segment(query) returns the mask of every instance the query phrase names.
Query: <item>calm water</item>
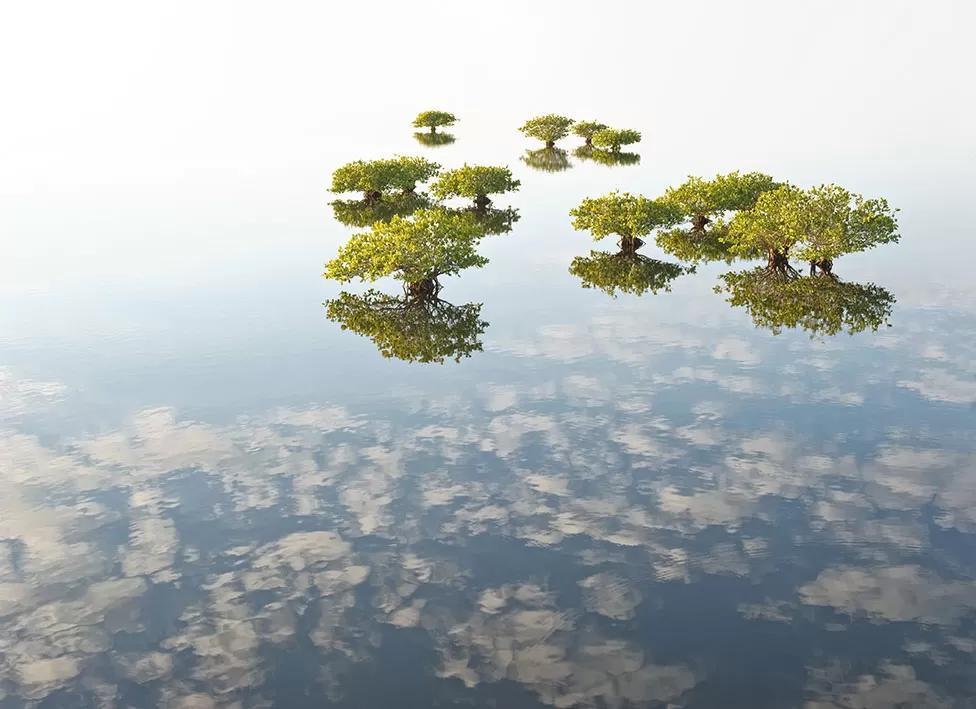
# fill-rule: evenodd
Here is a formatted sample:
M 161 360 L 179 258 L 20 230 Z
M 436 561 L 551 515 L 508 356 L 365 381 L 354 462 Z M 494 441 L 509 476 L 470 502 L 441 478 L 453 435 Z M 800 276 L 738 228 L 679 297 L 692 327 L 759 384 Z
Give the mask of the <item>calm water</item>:
M 178 168 L 158 155 L 138 175 L 74 192 L 63 185 L 12 201 L 8 234 L 17 234 L 0 322 L 0 707 L 144 707 L 967 707 L 976 706 L 976 290 L 971 273 L 972 229 L 949 204 L 970 200 L 949 163 L 921 158 L 912 163 L 811 149 L 801 154 L 695 153 L 646 127 L 640 163 L 613 167 L 569 156 L 567 170 L 537 171 L 521 159 L 532 145 L 515 131 L 526 110 L 459 123 L 454 144 L 432 148 L 414 142 L 408 116 L 344 114 L 309 141 Z M 776 335 L 714 291 L 721 274 L 750 265 L 707 264 L 674 279 L 670 292 L 616 296 L 586 288 L 568 270 L 573 258 L 613 247 L 572 231 L 567 211 L 584 198 L 620 188 L 653 196 L 693 172 L 759 169 L 803 185 L 834 181 L 901 207 L 902 243 L 837 261 L 841 279 L 884 287 L 896 301 L 880 330 L 821 337 L 790 327 Z M 318 275 L 350 230 L 335 222 L 324 190 L 331 170 L 349 159 L 397 153 L 423 154 L 451 167 L 466 161 L 508 164 L 523 182 L 521 192 L 495 201 L 520 210 L 512 231 L 483 242 L 489 266 L 444 281 L 443 299 L 476 313 L 470 357 L 438 364 L 384 359 L 373 342 L 328 320 L 324 304 L 341 290 Z M 675 263 L 651 242 L 642 253 Z M 395 281 L 376 286 L 396 295 Z

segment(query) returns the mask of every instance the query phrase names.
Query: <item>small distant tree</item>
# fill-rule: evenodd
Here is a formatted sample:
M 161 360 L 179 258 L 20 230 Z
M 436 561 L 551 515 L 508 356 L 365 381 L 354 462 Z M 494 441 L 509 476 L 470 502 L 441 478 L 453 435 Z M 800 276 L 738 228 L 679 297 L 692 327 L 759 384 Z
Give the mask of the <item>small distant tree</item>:
M 442 111 L 430 110 L 419 113 L 413 122 L 413 127 L 418 128 L 429 128 L 429 133 L 435 133 L 437 128 L 441 126 L 451 126 L 457 121 L 456 117 L 451 113 Z
M 457 306 L 435 297 L 415 298 L 407 296 L 391 296 L 370 289 L 365 294 L 357 295 L 343 292 L 336 298 L 325 303 L 327 317 L 340 324 L 343 330 L 350 330 L 371 339 L 384 357 L 400 359 L 409 362 L 434 363 L 442 364 L 448 358 L 457 362 L 482 349 L 481 336 L 488 324 L 480 316 L 482 304 L 473 303 Z
M 465 166 L 442 173 L 438 180 L 431 185 L 431 192 L 438 198 L 462 197 L 472 199 L 477 208 L 484 209 L 491 203 L 490 194 L 498 194 L 517 190 L 521 182 L 513 178 L 511 171 L 507 167 L 485 166 Z
M 553 148 L 556 141 L 566 136 L 574 122 L 572 119 L 554 114 L 549 114 L 529 119 L 519 130 L 527 136 L 544 141 L 547 148 Z
M 380 200 L 385 192 L 397 189 L 406 194 L 413 193 L 418 183 L 428 180 L 439 172 L 440 165 L 421 157 L 398 156 L 394 158 L 368 161 L 355 161 L 342 166 L 334 171 L 330 191 L 338 193 L 349 192 L 362 192 L 364 201 L 370 203 Z
M 477 253 L 477 246 L 485 233 L 474 215 L 435 208 L 418 211 L 410 218 L 396 216 L 386 223 L 375 223 L 370 231 L 354 234 L 333 259 L 326 264 L 324 276 L 342 282 L 358 279 L 371 282 L 383 277 L 392 276 L 404 282 L 407 294 L 412 297 L 434 296 L 440 289 L 439 276 L 455 274 L 466 268 L 483 266 L 488 260 Z
M 771 177 L 762 173 L 752 172 L 743 174 L 737 171 L 722 175 L 716 175 L 711 181 L 691 175 L 682 185 L 666 190 L 664 198 L 677 206 L 691 223 L 691 231 L 693 235 L 702 235 L 709 224 L 730 212 L 748 209 L 755 205 L 759 195 L 778 186 Z
M 685 273 L 693 272 L 694 268 L 687 269 L 679 265 L 650 258 L 637 253 L 624 251 L 615 254 L 593 250 L 588 257 L 581 256 L 574 258 L 568 271 L 581 279 L 582 288 L 597 288 L 615 298 L 618 291 L 640 296 L 649 291 L 655 294 L 660 291 L 670 291 L 672 281 Z
M 767 328 L 777 335 L 785 328 L 802 328 L 814 336 L 831 336 L 843 331 L 853 334 L 867 330 L 876 331 L 888 321 L 895 299 L 889 291 L 877 285 L 845 282 L 835 278 L 823 278 L 812 276 L 791 277 L 781 272 L 761 267 L 754 269 L 723 274 L 716 291 L 728 295 L 727 302 L 734 307 L 744 307 L 757 327 Z
M 527 150 L 521 159 L 526 165 L 535 170 L 546 172 L 560 172 L 571 168 L 572 164 L 569 159 L 567 151 L 553 147 L 534 150 Z
M 594 146 L 604 148 L 614 152 L 618 152 L 622 146 L 640 142 L 642 134 L 638 131 L 629 129 L 608 129 L 610 128 L 594 132 L 591 142 Z
M 619 236 L 619 245 L 622 251 L 633 253 L 643 244 L 642 238 L 657 228 L 673 226 L 680 218 L 680 212 L 672 205 L 661 200 L 654 200 L 638 195 L 614 192 L 599 198 L 587 198 L 569 213 L 573 218 L 573 227 L 578 230 L 589 230 L 593 235 L 595 241 L 611 235 Z
M 810 263 L 811 273 L 818 269 L 826 275 L 832 274 L 833 260 L 845 253 L 862 251 L 877 245 L 899 240 L 895 213 L 883 199 L 865 199 L 835 185 L 826 185 L 806 191 L 791 185 L 784 185 L 760 195 L 753 208 L 738 212 L 730 223 L 724 239 L 729 244 L 731 253 L 747 257 L 766 256 L 768 268 L 792 275 L 797 274 L 788 261 L 792 255 Z
M 575 135 L 584 138 L 586 146 L 592 145 L 592 138 L 595 133 L 608 128 L 605 124 L 594 121 L 582 121 L 573 123 L 572 131 Z

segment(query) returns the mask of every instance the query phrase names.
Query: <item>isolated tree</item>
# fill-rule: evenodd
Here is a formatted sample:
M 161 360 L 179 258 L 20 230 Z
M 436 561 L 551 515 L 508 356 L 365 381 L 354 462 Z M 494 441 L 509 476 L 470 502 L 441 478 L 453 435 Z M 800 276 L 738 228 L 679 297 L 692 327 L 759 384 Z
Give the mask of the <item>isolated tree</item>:
M 559 148 L 552 147 L 533 150 L 527 150 L 521 160 L 528 166 L 533 169 L 545 172 L 560 172 L 571 168 L 572 164 L 569 159 L 567 151 Z
M 584 138 L 586 146 L 592 145 L 592 137 L 596 132 L 609 128 L 605 124 L 594 121 L 582 121 L 573 123 L 572 132 L 578 136 Z
M 362 192 L 364 201 L 371 203 L 380 200 L 385 192 L 392 190 L 399 190 L 404 193 L 413 193 L 418 183 L 426 181 L 438 173 L 440 168 L 438 164 L 421 157 L 398 156 L 394 158 L 368 161 L 354 161 L 335 170 L 332 177 L 331 191 L 336 193 L 351 192 Z
M 442 363 L 449 358 L 457 362 L 482 348 L 480 337 L 489 324 L 480 318 L 482 304 L 473 303 L 457 306 L 435 297 L 391 296 L 372 290 L 360 295 L 343 292 L 336 298 L 325 302 L 327 317 L 336 322 L 345 330 L 350 330 L 371 339 L 383 356 L 396 358 L 409 362 Z
M 677 187 L 668 189 L 663 198 L 676 205 L 690 222 L 692 235 L 696 236 L 701 235 L 709 224 L 731 212 L 749 209 L 754 206 L 760 194 L 780 186 L 769 176 L 759 172 L 741 173 L 737 171 L 722 175 L 717 175 L 712 179 L 708 180 L 693 176 Z
M 890 317 L 895 299 L 889 291 L 876 285 L 845 282 L 835 278 L 822 278 L 814 276 L 791 277 L 779 271 L 760 267 L 748 270 L 721 275 L 722 285 L 715 290 L 728 294 L 727 301 L 734 307 L 744 307 L 749 313 L 754 324 L 778 334 L 785 328 L 801 328 L 816 336 L 822 335 L 831 336 L 843 331 L 853 334 L 867 330 L 877 331 Z
M 437 181 L 431 185 L 431 192 L 438 198 L 462 197 L 472 199 L 477 208 L 484 209 L 491 203 L 490 194 L 498 194 L 517 190 L 521 182 L 513 178 L 511 171 L 507 167 L 485 166 L 473 166 L 465 164 L 464 166 L 442 173 Z
M 456 141 L 455 135 L 449 133 L 433 132 L 421 132 L 414 132 L 414 137 L 418 142 L 427 147 L 439 147 L 452 144 Z
M 832 272 L 833 261 L 842 254 L 862 251 L 877 245 L 899 240 L 895 213 L 883 199 L 866 199 L 835 185 L 826 185 L 806 191 L 790 185 L 784 185 L 760 195 L 754 207 L 738 212 L 730 223 L 727 233 L 722 237 L 729 245 L 732 253 L 748 257 L 766 255 L 768 268 L 793 275 L 797 274 L 788 261 L 791 256 L 808 261 L 812 272 L 818 269 L 828 275 Z
M 451 113 L 442 111 L 430 110 L 419 113 L 413 122 L 413 127 L 418 128 L 429 128 L 429 133 L 435 133 L 437 128 L 441 126 L 449 126 L 454 124 L 457 120 L 455 116 Z
M 574 122 L 572 119 L 554 114 L 549 114 L 529 119 L 519 130 L 527 136 L 544 141 L 547 148 L 553 148 L 556 141 L 566 136 Z
M 362 228 L 370 226 L 377 222 L 387 222 L 395 216 L 408 216 L 416 211 L 430 206 L 431 202 L 427 196 L 415 193 L 414 194 L 394 195 L 379 201 L 369 202 L 361 200 L 335 200 L 330 203 L 336 220 L 346 226 Z
M 622 146 L 640 142 L 642 134 L 638 131 L 629 129 L 608 129 L 610 128 L 595 132 L 592 136 L 592 144 L 597 147 L 607 149 L 613 152 L 618 152 Z
M 653 259 L 634 252 L 622 251 L 618 253 L 610 253 L 592 250 L 587 258 L 582 256 L 574 258 L 568 271 L 581 279 L 583 288 L 596 288 L 615 298 L 618 291 L 635 295 L 641 295 L 647 292 L 669 291 L 673 280 L 686 273 L 693 272 L 694 268 L 688 269 L 676 264 Z
M 619 236 L 619 245 L 622 251 L 633 253 L 643 244 L 641 237 L 648 235 L 656 228 L 673 226 L 680 218 L 680 214 L 674 206 L 660 200 L 652 200 L 642 196 L 614 192 L 599 198 L 587 198 L 569 213 L 573 218 L 573 227 L 578 230 L 589 230 L 593 235 L 595 241 L 611 235 Z
M 392 276 L 404 282 L 405 291 L 412 297 L 434 296 L 440 289 L 439 276 L 454 274 L 468 267 L 482 267 L 488 260 L 477 253 L 477 246 L 485 233 L 474 215 L 435 208 L 418 211 L 410 218 L 396 216 L 386 223 L 375 223 L 370 231 L 354 234 L 345 245 L 340 248 L 336 257 L 326 264 L 324 276 L 343 282 L 358 279 L 371 282 L 386 276 Z
M 584 145 L 576 149 L 573 154 L 579 159 L 592 161 L 609 166 L 616 166 L 635 165 L 640 163 L 640 155 L 632 152 L 618 151 L 615 152 L 610 150 L 596 148 L 590 145 Z

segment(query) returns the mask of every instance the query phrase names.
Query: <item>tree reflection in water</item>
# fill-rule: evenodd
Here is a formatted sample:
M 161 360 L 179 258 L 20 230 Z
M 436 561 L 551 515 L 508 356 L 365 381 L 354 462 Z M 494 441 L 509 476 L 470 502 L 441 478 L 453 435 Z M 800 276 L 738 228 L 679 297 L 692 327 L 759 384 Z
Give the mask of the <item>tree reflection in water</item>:
M 457 362 L 482 349 L 481 336 L 488 324 L 480 318 L 482 303 L 470 303 L 458 306 L 440 299 L 436 291 L 419 297 L 387 295 L 372 289 L 361 295 L 343 292 L 336 298 L 326 302 L 327 317 L 347 329 L 371 339 L 384 357 L 400 359 L 409 362 L 442 363 L 448 358 Z
M 346 226 L 360 228 L 367 227 L 377 222 L 387 222 L 396 216 L 408 216 L 419 210 L 431 206 L 431 200 L 427 195 L 419 193 L 389 196 L 377 201 L 355 200 L 335 200 L 330 203 L 336 220 Z
M 427 132 L 419 131 L 414 133 L 414 138 L 421 144 L 427 147 L 438 147 L 453 144 L 456 140 L 455 136 L 449 133 Z
M 620 292 L 636 295 L 641 295 L 647 292 L 656 293 L 662 290 L 669 291 L 673 280 L 682 275 L 694 271 L 694 267 L 687 268 L 678 264 L 662 261 L 648 257 L 631 250 L 624 249 L 616 253 L 611 253 L 593 250 L 589 256 L 579 256 L 573 259 L 568 272 L 581 279 L 583 288 L 596 288 L 614 297 Z
M 574 151 L 574 156 L 582 160 L 587 160 L 610 166 L 622 166 L 639 164 L 641 155 L 631 152 L 613 151 L 604 149 L 596 148 L 590 145 L 584 145 Z
M 872 283 L 863 284 L 843 281 L 831 275 L 800 276 L 788 271 L 763 266 L 749 270 L 727 273 L 721 276 L 723 284 L 715 288 L 717 292 L 729 294 L 726 300 L 734 307 L 745 307 L 756 326 L 769 329 L 777 335 L 785 328 L 800 328 L 809 332 L 812 336 L 837 334 L 842 331 L 853 334 L 867 330 L 876 331 L 886 323 L 896 300 L 890 291 Z
M 534 150 L 527 150 L 521 159 L 529 167 L 540 171 L 549 172 L 557 172 L 566 170 L 571 168 L 572 164 L 569 159 L 567 151 L 559 148 L 550 147 Z

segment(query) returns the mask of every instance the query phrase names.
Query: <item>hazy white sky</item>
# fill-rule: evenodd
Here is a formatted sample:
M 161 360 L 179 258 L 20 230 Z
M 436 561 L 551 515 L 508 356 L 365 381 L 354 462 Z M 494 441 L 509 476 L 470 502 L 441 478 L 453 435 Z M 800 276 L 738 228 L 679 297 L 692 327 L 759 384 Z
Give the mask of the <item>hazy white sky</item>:
M 8 285 L 37 256 L 40 242 L 56 260 L 61 250 L 115 231 L 122 240 L 133 215 L 162 214 L 166 222 L 141 227 L 149 237 L 179 238 L 190 207 L 220 223 L 221 188 L 253 184 L 255 193 L 299 194 L 283 182 L 320 192 L 331 166 L 320 157 L 322 180 L 296 176 L 295 164 L 322 146 L 341 148 L 352 125 L 360 136 L 375 126 L 376 145 L 355 145 L 364 157 L 387 150 L 380 136 L 424 108 L 446 108 L 463 116 L 466 130 L 518 137 L 515 128 L 530 114 L 553 111 L 640 128 L 646 133 L 642 151 L 665 149 L 688 160 L 677 174 L 710 170 L 713 162 L 747 166 L 783 160 L 881 161 L 886 169 L 911 173 L 921 165 L 932 174 L 971 176 L 976 155 L 974 86 L 976 3 L 967 1 L 661 2 L 494 1 L 490 2 L 240 2 L 196 0 L 92 2 L 6 2 L 0 12 L 0 78 L 4 107 L 0 115 L 0 213 L 0 235 L 7 253 L 0 276 Z

